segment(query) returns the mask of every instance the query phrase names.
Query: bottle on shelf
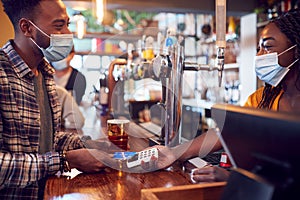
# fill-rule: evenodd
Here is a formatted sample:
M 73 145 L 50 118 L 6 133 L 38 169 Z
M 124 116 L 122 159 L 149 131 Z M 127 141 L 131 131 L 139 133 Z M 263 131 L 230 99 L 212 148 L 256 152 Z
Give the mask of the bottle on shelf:
M 100 77 L 100 81 L 99 102 L 101 106 L 101 111 L 100 115 L 102 116 L 106 116 L 108 111 L 108 90 L 107 79 L 107 75 L 104 71 L 104 73 L 102 73 Z
M 235 80 L 233 83 L 232 89 L 232 93 L 231 102 L 233 104 L 238 104 L 240 99 L 240 84 L 239 80 Z

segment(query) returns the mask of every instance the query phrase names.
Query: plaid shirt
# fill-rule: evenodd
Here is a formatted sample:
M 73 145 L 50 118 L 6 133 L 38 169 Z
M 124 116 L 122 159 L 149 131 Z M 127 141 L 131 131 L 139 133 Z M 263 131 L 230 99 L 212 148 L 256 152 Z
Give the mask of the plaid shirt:
M 57 132 L 50 137 L 54 137 L 54 144 L 52 152 L 48 152 L 42 155 L 38 154 L 40 130 L 40 114 L 34 90 L 34 75 L 31 70 L 14 49 L 12 45 L 13 41 L 9 41 L 0 51 L 0 167 L 0 199 L 10 199 L 14 198 L 21 199 L 38 199 L 38 180 L 54 174 L 61 169 L 60 159 L 58 151 L 76 149 L 84 147 L 77 134 L 73 133 Z M 50 103 L 52 109 L 53 127 L 58 127 L 60 116 L 60 107 L 53 78 L 54 70 L 45 59 L 38 66 L 44 77 Z

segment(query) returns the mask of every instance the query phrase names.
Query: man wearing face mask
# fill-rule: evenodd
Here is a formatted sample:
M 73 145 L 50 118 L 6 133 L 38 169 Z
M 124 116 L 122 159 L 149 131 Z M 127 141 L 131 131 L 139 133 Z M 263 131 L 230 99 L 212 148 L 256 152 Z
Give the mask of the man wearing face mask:
M 265 86 L 259 89 L 249 96 L 245 106 L 255 108 L 289 112 L 300 113 L 300 64 L 299 60 L 300 56 L 300 9 L 292 10 L 273 20 L 265 27 L 261 33 L 259 44 L 259 50 L 255 59 L 255 70 L 258 77 L 265 82 Z M 209 153 L 221 149 L 222 147 L 215 130 L 209 130 L 208 132 L 201 135 L 189 142 L 170 148 L 163 146 L 156 146 L 159 150 L 159 155 L 157 159 L 153 159 L 153 163 L 148 164 L 142 167 L 148 170 L 152 170 L 164 168 L 170 166 L 174 161 L 179 160 L 184 161 L 197 156 L 204 157 Z M 194 181 L 198 182 L 205 181 L 203 182 L 222 181 L 227 180 L 230 174 L 227 170 L 214 166 L 210 166 L 197 169 L 193 172 L 193 177 Z
M 65 88 L 68 92 L 69 91 L 76 101 L 76 102 L 79 106 L 86 89 L 86 79 L 84 75 L 76 69 L 71 66 L 70 63 L 73 58 L 75 54 L 75 52 L 74 47 L 73 47 L 70 53 L 65 59 L 55 62 L 51 62 L 51 64 L 54 68 L 56 72 L 55 71 L 54 77 L 55 83 L 60 86 Z
M 64 59 L 70 52 L 73 46 L 73 37 L 68 28 L 69 19 L 64 5 L 61 0 L 33 0 L 29 1 L 19 0 L 2 0 L 4 10 L 13 24 L 15 35 L 14 39 L 7 42 L 0 50 L 0 169 L 0 199 L 42 199 L 45 181 L 48 176 L 75 168 L 84 172 L 96 172 L 102 170 L 108 155 L 95 149 L 87 149 L 76 133 L 66 133 L 59 130 L 60 108 L 53 78 L 54 70 L 48 62 L 54 62 Z

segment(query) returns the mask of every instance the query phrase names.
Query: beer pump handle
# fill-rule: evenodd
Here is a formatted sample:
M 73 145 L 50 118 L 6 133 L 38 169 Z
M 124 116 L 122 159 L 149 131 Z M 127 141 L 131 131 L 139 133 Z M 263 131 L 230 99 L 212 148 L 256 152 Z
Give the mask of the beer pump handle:
M 216 38 L 217 54 L 216 63 L 218 70 L 219 87 L 220 86 L 221 86 L 222 79 L 222 75 L 224 67 L 225 50 L 226 46 L 226 0 L 216 0 L 215 15 L 216 13 Z

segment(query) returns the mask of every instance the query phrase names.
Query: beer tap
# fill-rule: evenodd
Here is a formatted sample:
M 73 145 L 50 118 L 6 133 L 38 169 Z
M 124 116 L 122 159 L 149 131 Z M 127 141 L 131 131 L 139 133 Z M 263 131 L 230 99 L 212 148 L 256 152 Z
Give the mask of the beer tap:
M 222 80 L 222 75 L 224 68 L 224 63 L 226 43 L 226 0 L 216 0 L 216 40 L 217 52 L 215 64 L 214 66 L 197 64 L 184 61 L 184 50 L 183 38 L 179 39 L 181 37 L 176 38 L 176 32 L 171 29 L 168 30 L 167 35 L 163 43 L 162 42 L 161 35 L 159 35 L 158 39 L 160 47 L 160 53 L 152 60 L 151 69 L 157 77 L 160 77 L 162 82 L 162 105 L 165 110 L 165 114 L 162 120 L 162 131 L 160 140 L 163 140 L 166 146 L 173 146 L 180 143 L 180 132 L 179 128 L 181 123 L 182 107 L 182 78 L 184 70 L 205 70 L 209 71 L 214 70 L 218 70 L 218 78 L 219 86 L 221 86 Z
M 182 64 L 183 60 L 183 46 L 178 42 L 182 40 L 177 39 L 176 31 L 172 29 L 168 29 L 166 37 L 164 39 L 161 33 L 158 34 L 157 39 L 159 47 L 159 52 L 156 56 L 151 62 L 149 69 L 149 72 L 153 74 L 151 77 L 157 80 L 160 80 L 162 84 L 162 100 L 158 104 L 161 108 L 161 125 L 162 129 L 160 137 L 158 140 L 160 144 L 163 144 L 167 146 L 174 146 L 180 143 L 180 131 L 179 131 L 181 120 L 182 100 L 181 98 L 183 66 Z
M 224 67 L 225 50 L 226 46 L 226 0 L 216 0 L 215 15 L 216 13 L 216 36 L 217 56 L 217 63 L 216 61 L 218 71 L 219 85 L 220 87 L 221 85 L 222 79 L 222 75 Z
M 195 71 L 202 71 L 202 70 L 206 71 L 210 71 L 217 70 L 218 72 L 218 79 L 219 87 L 221 86 L 222 80 L 222 76 L 224 68 L 225 49 L 226 47 L 226 0 L 216 0 L 215 13 L 216 11 L 216 39 L 217 53 L 216 57 L 215 64 L 214 66 L 202 64 L 188 62 L 184 62 L 184 70 Z
M 182 83 L 184 70 L 195 70 L 193 71 L 205 70 L 209 71 L 214 70 L 218 70 L 218 76 L 219 86 L 221 86 L 222 78 L 222 74 L 224 67 L 224 57 L 226 45 L 225 34 L 226 36 L 226 0 L 216 0 L 216 40 L 217 52 L 215 66 L 197 64 L 197 63 L 184 62 L 184 38 L 177 35 L 175 30 L 168 29 L 165 39 L 160 33 L 158 36 L 159 53 L 153 58 L 153 49 L 146 47 L 146 44 L 153 44 L 153 39 L 149 38 L 147 39 L 145 35 L 140 42 L 142 52 L 142 58 L 146 60 L 133 67 L 132 75 L 128 75 L 127 79 L 131 77 L 136 80 L 149 77 L 155 80 L 160 80 L 162 84 L 162 101 L 158 104 L 162 107 L 161 123 L 162 131 L 158 142 L 164 143 L 167 146 L 175 146 L 181 142 L 180 129 L 182 113 Z M 109 71 L 112 75 L 112 69 L 114 65 L 126 64 L 126 61 L 122 60 L 117 60 L 112 63 Z M 110 87 L 110 98 L 112 95 L 112 91 L 114 86 L 110 86 L 113 84 L 109 84 Z M 117 105 L 123 105 L 121 103 Z

